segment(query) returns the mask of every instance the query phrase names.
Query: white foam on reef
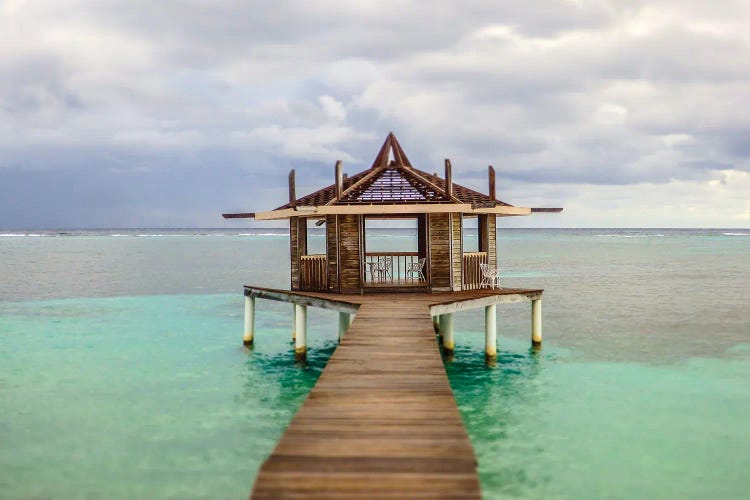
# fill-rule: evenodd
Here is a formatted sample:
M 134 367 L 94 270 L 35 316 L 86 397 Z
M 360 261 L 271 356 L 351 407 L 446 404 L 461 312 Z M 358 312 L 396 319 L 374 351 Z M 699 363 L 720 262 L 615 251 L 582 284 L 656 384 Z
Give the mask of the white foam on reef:
M 34 233 L 3 233 L 5 234 L 0 234 L 0 237 L 43 237 L 48 235 L 46 235 Z
M 599 234 L 595 236 L 601 237 L 624 238 L 638 238 L 659 237 L 665 237 L 665 234 Z
M 279 236 L 288 237 L 290 233 L 239 233 L 238 236 L 254 236 L 269 237 Z
M 722 235 L 729 236 L 750 236 L 750 233 L 729 232 L 724 232 L 726 233 L 722 233 Z

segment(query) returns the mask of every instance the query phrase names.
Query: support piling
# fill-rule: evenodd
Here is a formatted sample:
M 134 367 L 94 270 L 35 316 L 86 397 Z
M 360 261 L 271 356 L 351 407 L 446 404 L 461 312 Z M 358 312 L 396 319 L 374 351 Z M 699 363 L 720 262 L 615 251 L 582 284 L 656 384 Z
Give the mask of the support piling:
M 532 300 L 531 310 L 532 308 L 532 330 L 531 334 L 533 347 L 537 348 L 541 347 L 542 341 L 542 304 L 541 299 Z
M 338 334 L 340 342 L 341 340 L 348 329 L 351 323 L 351 314 L 344 312 L 339 312 L 339 330 Z
M 442 343 L 444 350 L 444 354 L 447 356 L 453 356 L 455 347 L 454 343 L 453 314 L 451 313 L 441 315 L 441 323 Z
M 307 307 L 295 304 L 295 331 L 296 335 L 295 340 L 295 359 L 298 361 L 304 361 L 306 358 L 306 339 L 307 317 Z
M 485 357 L 486 361 L 491 361 L 495 360 L 497 355 L 496 346 L 497 329 L 496 310 L 496 305 L 494 304 L 485 307 Z
M 248 347 L 252 345 L 254 340 L 254 331 L 255 309 L 255 297 L 245 296 L 244 330 L 243 344 Z

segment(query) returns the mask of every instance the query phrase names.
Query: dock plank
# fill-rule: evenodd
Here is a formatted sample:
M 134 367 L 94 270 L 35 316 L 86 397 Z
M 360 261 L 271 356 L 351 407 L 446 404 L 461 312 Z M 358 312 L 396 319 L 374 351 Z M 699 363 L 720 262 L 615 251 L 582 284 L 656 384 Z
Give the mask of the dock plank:
M 283 291 L 246 287 L 255 296 L 294 302 L 295 296 L 359 305 L 356 316 L 317 382 L 258 474 L 251 498 L 482 498 L 476 470 L 476 457 L 460 415 L 445 371 L 433 328 L 430 307 L 437 304 L 441 307 L 462 301 L 490 300 L 496 295 L 541 293 L 541 290 L 478 290 L 440 294 L 418 293 L 403 294 L 351 295 Z

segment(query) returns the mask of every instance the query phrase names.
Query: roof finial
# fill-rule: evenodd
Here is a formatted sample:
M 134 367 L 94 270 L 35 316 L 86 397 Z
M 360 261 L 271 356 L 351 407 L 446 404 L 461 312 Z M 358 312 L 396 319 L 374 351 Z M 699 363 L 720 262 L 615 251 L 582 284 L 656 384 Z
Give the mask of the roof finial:
M 371 169 L 388 167 L 390 163 L 389 161 L 392 155 L 395 166 L 410 168 L 412 167 L 406 155 L 392 131 L 388 133 L 388 134 L 382 146 L 371 167 Z

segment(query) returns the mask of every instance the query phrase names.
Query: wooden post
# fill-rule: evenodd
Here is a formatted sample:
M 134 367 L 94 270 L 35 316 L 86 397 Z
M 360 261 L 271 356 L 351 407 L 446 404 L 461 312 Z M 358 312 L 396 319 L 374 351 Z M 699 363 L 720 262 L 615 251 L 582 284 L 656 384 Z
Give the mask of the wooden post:
M 296 199 L 295 175 L 295 170 L 293 168 L 289 174 L 288 180 L 289 186 L 289 203 L 294 206 Z
M 306 358 L 306 340 L 307 312 L 307 307 L 295 304 L 295 323 L 296 327 L 295 350 L 295 359 L 298 361 L 304 361 Z
M 445 159 L 445 194 L 446 198 L 451 198 L 453 190 L 452 179 L 452 172 L 451 163 L 449 159 Z
M 454 342 L 453 319 L 452 313 L 448 313 L 441 316 L 441 327 L 444 352 L 446 356 L 452 356 L 454 352 Z
M 338 160 L 335 165 L 335 196 L 336 200 L 339 200 L 343 191 L 343 184 L 342 161 Z
M 494 360 L 497 356 L 496 347 L 497 325 L 496 316 L 496 303 L 485 307 L 485 359 L 488 361 Z
M 351 317 L 350 313 L 343 312 L 339 312 L 339 343 L 348 329 L 351 323 Z
M 255 308 L 255 298 L 251 296 L 245 296 L 244 328 L 243 344 L 246 346 L 252 346 L 254 339 L 254 330 Z
M 536 299 L 532 301 L 532 330 L 531 334 L 532 338 L 532 346 L 537 348 L 542 346 L 542 306 L 541 299 Z
M 491 164 L 488 168 L 489 193 L 489 197 L 493 200 L 497 199 L 496 198 L 496 188 L 495 171 Z

